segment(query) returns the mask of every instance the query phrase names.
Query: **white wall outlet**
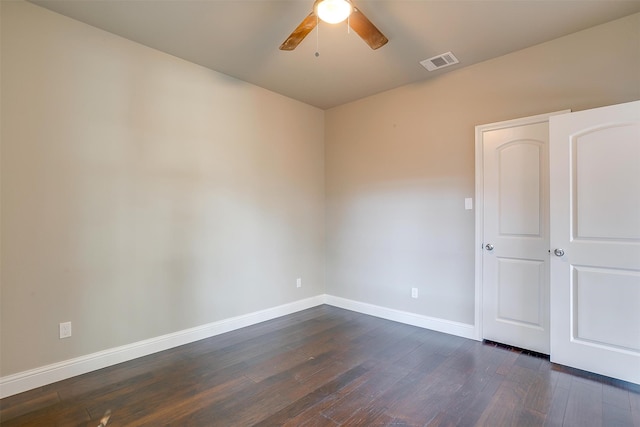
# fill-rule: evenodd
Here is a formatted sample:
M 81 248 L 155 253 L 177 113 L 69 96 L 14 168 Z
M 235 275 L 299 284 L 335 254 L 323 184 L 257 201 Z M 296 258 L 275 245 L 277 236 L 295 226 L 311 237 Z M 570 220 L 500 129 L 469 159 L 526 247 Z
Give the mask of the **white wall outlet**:
M 301 278 L 297 278 L 296 283 L 297 288 L 303 287 L 302 286 L 302 280 Z
M 473 208 L 473 199 L 471 198 L 465 198 L 465 209 L 468 210 L 472 210 Z
M 418 297 L 418 288 L 411 288 L 411 297 L 417 299 Z
M 72 336 L 72 327 L 71 322 L 65 322 L 59 324 L 59 337 L 60 339 L 67 338 Z

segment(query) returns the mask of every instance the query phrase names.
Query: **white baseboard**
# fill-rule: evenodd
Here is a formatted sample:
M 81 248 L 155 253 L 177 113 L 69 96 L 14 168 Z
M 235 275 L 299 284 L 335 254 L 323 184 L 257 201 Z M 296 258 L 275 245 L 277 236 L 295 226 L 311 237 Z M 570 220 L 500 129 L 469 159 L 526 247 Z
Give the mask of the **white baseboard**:
M 196 327 L 118 347 L 37 368 L 0 378 L 0 399 L 79 375 L 207 338 L 324 304 L 386 319 L 466 338 L 476 339 L 475 327 L 471 325 L 378 306 L 329 295 L 320 295 L 310 298 Z
M 370 304 L 333 296 L 329 295 L 325 295 L 325 303 L 329 305 L 354 311 L 361 313 L 423 328 L 471 339 L 476 339 L 476 329 L 474 325 L 441 319 L 393 309 Z
M 0 378 L 0 398 L 6 397 L 79 375 L 134 359 L 224 333 L 324 304 L 325 296 L 319 295 L 314 297 L 243 315 L 153 338 L 60 362 Z

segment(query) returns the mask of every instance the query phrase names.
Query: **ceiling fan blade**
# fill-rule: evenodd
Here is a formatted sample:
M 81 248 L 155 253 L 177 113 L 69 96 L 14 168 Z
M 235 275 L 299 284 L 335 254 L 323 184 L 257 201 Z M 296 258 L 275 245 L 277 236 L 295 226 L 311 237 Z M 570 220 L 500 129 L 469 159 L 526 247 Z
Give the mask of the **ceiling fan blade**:
M 380 31 L 359 9 L 354 7 L 353 11 L 349 18 L 349 26 L 374 50 L 378 49 L 386 44 L 388 40 Z
M 312 11 L 298 26 L 291 34 L 281 45 L 279 48 L 281 50 L 294 50 L 309 33 L 316 27 L 317 23 L 317 17 Z

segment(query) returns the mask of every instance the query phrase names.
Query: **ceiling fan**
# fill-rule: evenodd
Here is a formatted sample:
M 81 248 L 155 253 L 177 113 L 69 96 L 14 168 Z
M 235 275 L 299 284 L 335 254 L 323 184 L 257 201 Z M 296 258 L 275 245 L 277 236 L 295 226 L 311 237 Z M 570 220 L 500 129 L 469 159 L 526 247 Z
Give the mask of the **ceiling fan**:
M 348 26 L 352 29 L 374 50 L 379 48 L 386 44 L 388 40 L 378 29 L 358 8 L 354 6 L 350 0 L 314 0 L 313 11 L 307 16 L 281 45 L 279 50 L 294 50 L 311 31 L 316 27 L 319 19 L 332 24 L 342 22 L 349 17 Z

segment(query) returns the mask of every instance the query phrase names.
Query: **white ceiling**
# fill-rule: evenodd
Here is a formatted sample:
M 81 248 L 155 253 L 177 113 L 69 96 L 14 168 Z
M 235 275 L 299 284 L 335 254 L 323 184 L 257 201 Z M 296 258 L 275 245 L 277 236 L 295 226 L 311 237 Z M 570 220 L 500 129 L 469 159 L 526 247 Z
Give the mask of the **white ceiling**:
M 390 43 L 374 52 L 354 32 L 348 33 L 346 23 L 335 26 L 322 23 L 292 52 L 279 51 L 278 47 L 311 10 L 314 0 L 31 0 L 31 2 L 145 45 L 318 107 L 325 109 L 383 91 L 418 81 L 543 42 L 640 11 L 640 0 L 441 0 L 353 0 L 359 8 L 388 38 Z M 461 63 L 430 73 L 420 65 L 419 61 L 451 50 Z M 318 42 L 320 57 L 314 56 Z

